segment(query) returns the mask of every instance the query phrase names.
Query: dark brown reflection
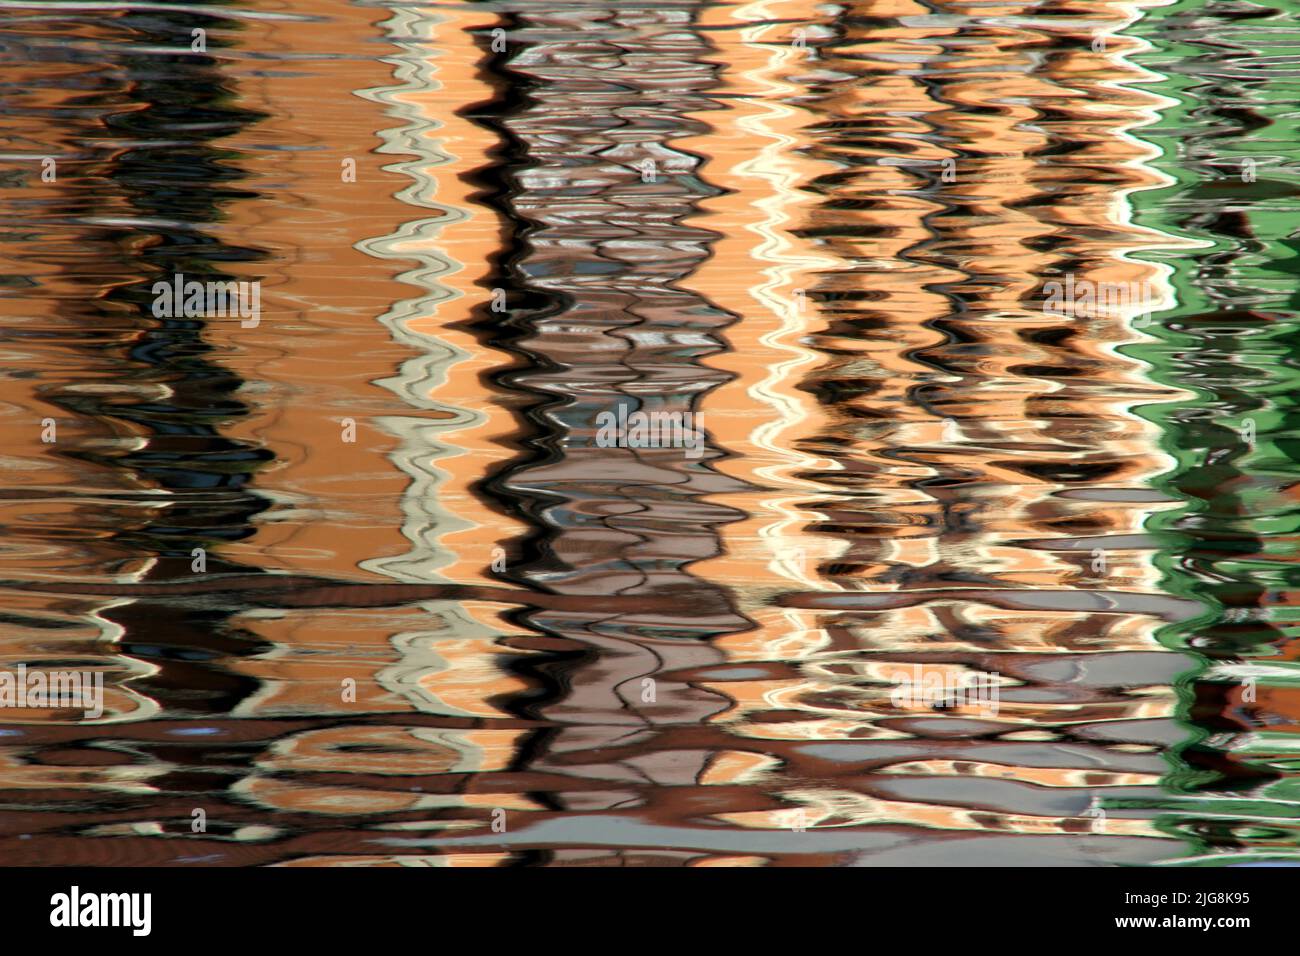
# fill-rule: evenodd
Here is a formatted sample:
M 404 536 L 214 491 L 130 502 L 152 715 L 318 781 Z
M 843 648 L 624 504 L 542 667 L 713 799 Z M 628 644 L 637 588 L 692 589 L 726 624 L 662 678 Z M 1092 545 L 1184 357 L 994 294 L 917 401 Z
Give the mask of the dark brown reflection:
M 658 751 L 660 739 L 677 727 L 701 724 L 730 705 L 725 696 L 694 687 L 674 673 L 724 660 L 708 642 L 750 625 L 732 606 L 726 590 L 695 577 L 689 565 L 719 553 L 717 527 L 741 515 L 705 497 L 739 487 L 710 468 L 721 450 L 711 441 L 699 399 L 727 377 L 696 361 L 725 347 L 718 333 L 737 318 L 714 306 L 685 282 L 707 255 L 715 233 L 684 221 L 713 190 L 698 176 L 702 158 L 674 146 L 674 140 L 707 130 L 696 114 L 721 108 L 706 95 L 717 83 L 708 43 L 696 29 L 690 6 L 561 10 L 521 3 L 502 22 L 510 47 L 491 61 L 506 94 L 471 114 L 500 132 L 510 146 L 509 166 L 500 170 L 498 203 L 519 225 L 517 242 L 501 261 L 503 282 L 514 290 L 505 341 L 529 366 L 503 375 L 500 381 L 539 397 L 527 416 L 536 429 L 529 458 L 498 473 L 485 488 L 526 514 L 536 527 L 505 577 L 541 593 L 517 621 L 548 636 L 546 658 L 530 666 L 546 679 L 546 691 L 512 704 L 517 713 L 547 722 L 516 766 L 559 777 L 538 800 L 552 811 L 630 810 L 644 816 L 676 815 L 709 754 Z M 676 447 L 633 447 L 637 417 L 682 424 Z M 554 853 L 556 862 L 621 857 L 620 853 L 576 850 Z M 502 323 L 485 309 L 484 325 Z
M 200 280 L 232 279 L 231 264 L 256 264 L 263 252 L 217 240 L 204 228 L 231 203 L 256 198 L 242 186 L 238 158 L 220 142 L 260 119 L 257 113 L 233 104 L 215 57 L 188 51 L 192 27 L 232 26 L 219 18 L 169 11 L 126 11 L 111 19 L 89 14 L 49 18 L 21 15 L 5 25 L 0 40 L 23 66 L 7 81 L 17 92 L 0 120 L 12 138 L 34 154 L 31 163 L 9 163 L 9 174 L 26 185 L 18 210 L 29 241 L 5 246 L 10 269 L 26 277 L 5 289 L 6 339 L 21 355 L 19 376 L 34 384 L 31 418 L 52 418 L 57 434 L 37 454 L 60 478 L 42 497 L 51 519 L 12 528 L 19 550 L 61 554 L 60 571 L 96 575 L 129 574 L 140 582 L 189 576 L 195 548 L 211 554 L 207 570 L 220 573 L 240 569 L 220 557 L 222 544 L 252 535 L 251 521 L 268 503 L 247 488 L 254 473 L 273 454 L 225 435 L 227 425 L 247 413 L 247 404 L 233 395 L 243 381 L 223 365 L 206 338 L 208 319 L 153 315 L 151 286 L 178 273 Z M 182 713 L 229 713 L 257 684 L 210 663 L 214 657 L 252 654 L 263 648 L 223 623 L 224 614 L 135 602 L 104 610 L 100 617 L 123 632 L 115 650 L 157 669 L 137 679 L 137 687 L 164 707 Z M 54 176 L 44 181 L 37 160 L 43 154 L 55 158 Z M 148 47 L 186 49 L 187 53 L 143 52 Z M 37 419 L 25 423 L 33 438 L 42 429 Z M 104 491 L 87 500 L 85 485 Z

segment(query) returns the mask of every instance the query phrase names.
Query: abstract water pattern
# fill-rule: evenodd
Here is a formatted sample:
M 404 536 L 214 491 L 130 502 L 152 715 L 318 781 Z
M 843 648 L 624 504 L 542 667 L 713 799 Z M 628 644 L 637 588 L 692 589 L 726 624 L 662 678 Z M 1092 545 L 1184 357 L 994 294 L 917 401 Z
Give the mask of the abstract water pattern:
M 0 580 L 4 673 L 66 671 L 103 677 L 103 715 L 0 699 L 0 854 L 14 865 L 1215 865 L 1292 859 L 1297 849 L 1296 491 L 1297 57 L 1294 7 L 1238 2 L 816 0 L 508 0 L 436 4 L 0 0 L 3 379 Z M 258 312 L 159 306 L 158 282 L 258 289 Z

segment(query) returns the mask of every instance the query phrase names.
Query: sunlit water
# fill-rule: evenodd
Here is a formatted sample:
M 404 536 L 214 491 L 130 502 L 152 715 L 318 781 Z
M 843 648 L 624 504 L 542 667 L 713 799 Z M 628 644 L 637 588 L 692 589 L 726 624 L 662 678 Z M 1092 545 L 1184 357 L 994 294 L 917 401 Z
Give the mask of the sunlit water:
M 27 708 L 0 712 L 0 859 L 13 864 L 840 865 L 1222 863 L 1289 858 L 1296 842 L 1296 461 L 1297 61 L 1294 10 L 1243 3 L 622 3 L 43 3 L 0 0 L 3 389 L 0 571 L 4 667 L 102 671 L 105 715 Z M 177 276 L 261 283 L 260 317 L 156 315 L 154 283 Z M 690 424 L 676 447 L 609 447 L 602 425 L 643 412 Z M 1105 308 L 1049 309 L 1052 283 L 1142 290 Z

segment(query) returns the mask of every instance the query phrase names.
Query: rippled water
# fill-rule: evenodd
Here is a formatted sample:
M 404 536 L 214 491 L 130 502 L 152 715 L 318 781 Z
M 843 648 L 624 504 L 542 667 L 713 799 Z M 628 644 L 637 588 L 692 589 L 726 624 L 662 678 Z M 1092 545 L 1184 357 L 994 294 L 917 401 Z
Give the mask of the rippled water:
M 0 713 L 0 853 L 12 864 L 826 865 L 1236 863 L 1293 856 L 1297 830 L 1296 460 L 1297 82 L 1294 8 L 1247 3 L 583 2 L 203 4 L 0 1 L 3 388 L 0 571 L 5 668 L 98 670 L 106 679 L 104 717 L 29 708 Z M 180 275 L 261 283 L 261 318 L 156 316 L 154 282 Z M 696 447 L 606 447 L 601 424 L 622 411 L 695 416 Z M 1043 306 L 1049 282 L 1141 287 L 1146 302 L 1070 315 Z M 996 687 L 996 702 L 898 692 L 974 675 Z

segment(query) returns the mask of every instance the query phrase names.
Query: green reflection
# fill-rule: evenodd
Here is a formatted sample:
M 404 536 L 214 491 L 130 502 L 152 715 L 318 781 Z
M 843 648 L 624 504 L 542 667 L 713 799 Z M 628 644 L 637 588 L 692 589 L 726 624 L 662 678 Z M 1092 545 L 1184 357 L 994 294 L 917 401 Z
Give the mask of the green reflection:
M 1169 185 L 1133 196 L 1136 223 L 1205 244 L 1199 249 L 1149 253 L 1142 257 L 1169 265 L 1177 303 L 1146 330 L 1155 340 L 1125 350 L 1151 364 L 1153 379 L 1186 391 L 1190 397 L 1140 410 L 1163 429 L 1163 446 L 1177 464 L 1158 484 L 1183 506 L 1155 514 L 1148 526 L 1164 545 L 1157 559 L 1167 591 L 1203 602 L 1206 613 L 1161 631 L 1162 642 L 1190 654 L 1199 664 L 1180 686 L 1180 715 L 1190 734 L 1172 753 L 1165 800 L 1114 804 L 1160 811 L 1159 826 L 1187 842 L 1188 856 L 1174 862 L 1200 866 L 1296 858 L 1300 832 L 1300 668 L 1293 636 L 1300 619 L 1300 602 L 1291 600 L 1300 572 L 1295 556 L 1300 515 L 1300 327 L 1297 323 L 1297 254 L 1300 73 L 1300 34 L 1295 29 L 1297 3 L 1273 6 L 1181 2 L 1151 10 L 1127 31 L 1152 45 L 1129 59 L 1156 74 L 1151 89 L 1171 99 L 1157 123 L 1136 132 L 1162 151 L 1150 164 L 1170 177 Z

